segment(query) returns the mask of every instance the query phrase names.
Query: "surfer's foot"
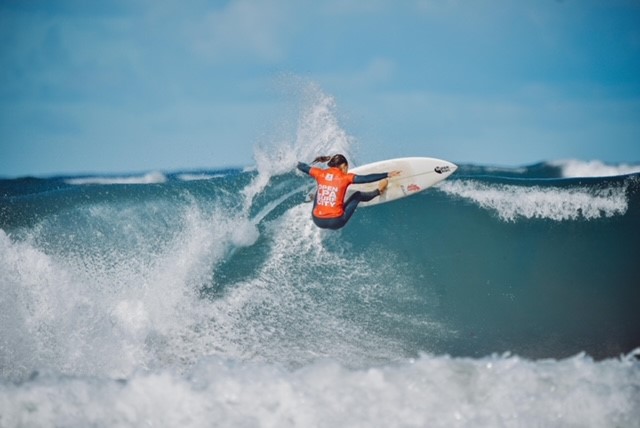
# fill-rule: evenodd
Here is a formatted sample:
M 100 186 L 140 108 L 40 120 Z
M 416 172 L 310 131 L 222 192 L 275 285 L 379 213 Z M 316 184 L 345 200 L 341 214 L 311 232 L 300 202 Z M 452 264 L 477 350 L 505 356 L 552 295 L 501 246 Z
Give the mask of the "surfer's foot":
M 386 191 L 388 184 L 388 179 L 384 179 L 379 182 L 378 189 L 381 195 Z

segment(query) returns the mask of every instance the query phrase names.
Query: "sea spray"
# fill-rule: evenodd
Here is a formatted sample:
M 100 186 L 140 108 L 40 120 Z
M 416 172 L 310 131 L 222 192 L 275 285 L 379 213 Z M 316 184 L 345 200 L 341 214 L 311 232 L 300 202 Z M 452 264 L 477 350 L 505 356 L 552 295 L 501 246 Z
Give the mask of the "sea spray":
M 340 153 L 350 156 L 355 141 L 340 127 L 337 114 L 335 100 L 330 96 L 321 91 L 318 85 L 299 82 L 301 86 L 296 86 L 296 93 L 301 99 L 294 139 L 289 137 L 282 139 L 267 140 L 254 148 L 254 157 L 258 174 L 252 184 L 242 190 L 245 197 L 245 209 L 251 206 L 254 197 L 262 191 L 268 183 L 271 177 L 289 172 L 295 168 L 298 161 L 309 163 L 318 156 L 323 155 Z

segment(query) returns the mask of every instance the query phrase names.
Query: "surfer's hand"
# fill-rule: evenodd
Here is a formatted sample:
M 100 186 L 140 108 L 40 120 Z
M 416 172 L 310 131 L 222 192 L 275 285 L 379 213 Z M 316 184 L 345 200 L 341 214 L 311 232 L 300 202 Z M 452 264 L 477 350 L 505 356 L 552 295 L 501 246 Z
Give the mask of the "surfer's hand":
M 397 176 L 401 174 L 401 171 L 397 170 L 393 171 L 392 171 L 388 173 L 388 178 Z

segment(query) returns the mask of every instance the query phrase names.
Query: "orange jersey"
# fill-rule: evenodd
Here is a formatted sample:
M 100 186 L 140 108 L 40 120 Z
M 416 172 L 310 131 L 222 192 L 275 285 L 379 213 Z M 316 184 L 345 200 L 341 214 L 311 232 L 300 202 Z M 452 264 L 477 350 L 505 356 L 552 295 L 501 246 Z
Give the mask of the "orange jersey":
M 308 173 L 317 180 L 318 187 L 316 197 L 316 206 L 313 212 L 314 216 L 320 218 L 335 218 L 344 215 L 344 199 L 348 186 L 353 183 L 356 174 L 344 173 L 339 168 L 332 168 L 324 169 L 312 167 Z

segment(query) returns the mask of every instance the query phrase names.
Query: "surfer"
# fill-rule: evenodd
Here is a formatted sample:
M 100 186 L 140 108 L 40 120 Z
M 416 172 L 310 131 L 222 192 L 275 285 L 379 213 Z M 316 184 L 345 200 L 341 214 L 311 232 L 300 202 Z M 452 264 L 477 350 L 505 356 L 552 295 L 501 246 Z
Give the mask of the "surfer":
M 311 164 L 327 163 L 327 170 L 299 162 L 297 166 L 299 170 L 312 176 L 317 182 L 318 187 L 316 193 L 312 215 L 313 221 L 318 227 L 336 230 L 342 228 L 350 219 L 359 203 L 369 201 L 385 192 L 388 184 L 387 178 L 399 175 L 400 171 L 361 175 L 348 173 L 348 161 L 341 153 L 333 156 L 319 156 Z M 349 185 L 375 182 L 380 181 L 378 189 L 368 192 L 357 191 L 344 201 L 345 194 Z

